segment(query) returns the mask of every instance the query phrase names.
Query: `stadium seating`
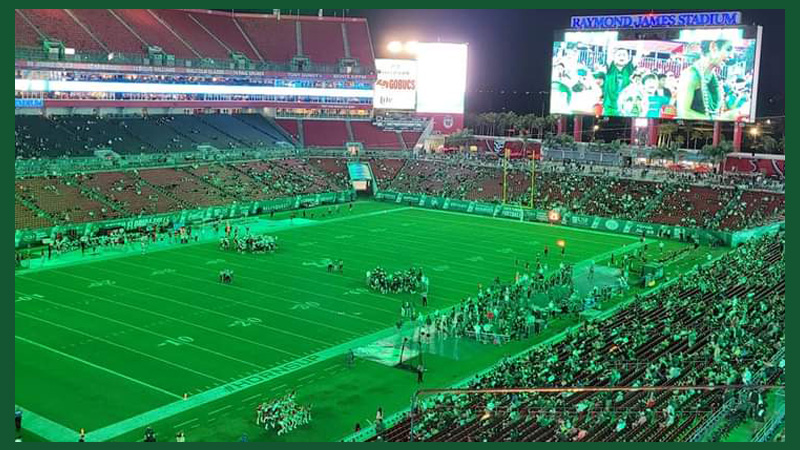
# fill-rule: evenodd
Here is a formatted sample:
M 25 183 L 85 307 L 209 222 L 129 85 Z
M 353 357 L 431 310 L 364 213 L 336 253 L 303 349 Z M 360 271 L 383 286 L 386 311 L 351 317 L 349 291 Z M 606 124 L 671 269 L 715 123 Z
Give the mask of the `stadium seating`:
M 371 159 L 367 162 L 370 164 L 373 175 L 376 180 L 380 182 L 391 182 L 402 169 L 406 162 L 405 160 L 399 159 Z
M 391 131 L 385 131 L 368 122 L 360 121 L 352 121 L 351 126 L 356 141 L 362 143 L 366 149 L 378 149 L 393 150 L 402 149 L 402 144 L 400 141 L 400 137 L 397 132 Z
M 78 223 L 110 219 L 121 217 L 121 213 L 110 206 L 84 195 L 78 187 L 72 182 L 61 178 L 43 177 L 31 178 L 15 180 L 15 187 L 16 193 L 40 209 L 45 211 L 60 222 L 73 223 Z
M 114 9 L 114 13 L 129 26 L 135 31 L 137 35 L 150 45 L 162 48 L 164 52 L 171 54 L 178 58 L 197 58 L 193 51 L 166 26 L 149 10 L 141 9 Z
M 319 120 L 303 120 L 304 140 L 305 147 L 332 147 L 343 148 L 345 144 L 349 140 L 345 122 L 341 121 Z
M 229 55 L 226 49 L 210 35 L 194 20 L 185 12 L 181 10 L 159 9 L 153 11 L 167 26 L 187 43 L 191 49 L 202 57 L 207 58 L 228 59 Z
M 40 33 L 79 51 L 113 52 L 146 55 L 148 46 L 156 46 L 178 58 L 189 59 L 210 58 L 230 61 L 231 52 L 240 52 L 254 62 L 267 61 L 285 64 L 298 54 L 296 28 L 300 24 L 304 54 L 314 63 L 335 65 L 346 56 L 342 29 L 344 25 L 352 58 L 358 59 L 360 65 L 369 68 L 374 67 L 374 58 L 366 22 L 360 21 L 311 18 L 298 19 L 284 16 L 280 20 L 271 15 L 249 14 L 196 10 L 164 9 L 74 9 L 70 10 L 58 9 L 22 9 L 15 14 L 15 45 L 23 47 L 40 47 Z M 23 14 L 35 28 L 30 27 Z
M 279 119 L 275 121 L 284 131 L 298 141 L 302 141 L 301 137 L 298 130 L 298 125 L 297 120 L 293 119 Z
M 15 212 L 14 221 L 16 230 L 42 228 L 52 226 L 53 222 L 46 217 L 44 217 L 37 212 L 29 208 L 19 201 L 15 199 Z
M 279 20 L 272 16 L 252 15 L 245 15 L 237 14 L 236 19 L 264 60 L 275 62 L 287 62 L 297 55 L 297 42 L 295 32 L 295 22 L 290 19 L 283 18 Z
M 171 196 L 177 200 L 193 207 L 214 206 L 232 203 L 235 199 L 232 195 L 224 192 L 210 184 L 202 181 L 188 172 L 180 169 L 149 169 L 139 171 L 139 176 L 148 183 Z
M 453 164 L 441 161 L 417 161 L 409 160 L 403 168 L 385 189 L 400 192 L 409 192 L 424 193 L 430 195 L 440 195 L 455 198 L 463 199 L 478 186 L 489 178 L 496 177 L 498 173 L 497 168 L 475 166 L 466 164 Z
M 37 31 L 23 18 L 19 10 L 15 10 L 15 47 L 37 47 L 40 45 L 41 37 Z
M 719 229 L 726 230 L 736 230 L 756 226 L 765 225 L 771 220 L 782 217 L 785 213 L 785 195 L 763 191 L 744 191 L 735 203 L 735 207 L 729 209 L 720 222 Z
M 738 384 L 746 369 L 752 374 L 754 384 L 773 384 L 783 372 L 767 362 L 785 346 L 782 330 L 785 316 L 785 283 L 784 242 L 771 235 L 751 242 L 708 267 L 687 275 L 679 281 L 624 308 L 604 321 L 585 324 L 558 343 L 535 348 L 520 358 L 503 360 L 489 372 L 475 378 L 468 387 L 476 388 L 580 386 L 678 386 Z M 424 398 L 417 411 L 413 431 L 415 440 L 430 441 L 616 441 L 686 441 L 733 395 L 720 391 L 678 391 L 667 389 L 651 393 L 641 391 L 608 393 L 488 395 L 441 395 Z M 384 441 L 407 441 L 412 433 L 410 417 L 406 417 L 381 434 Z M 721 324 L 737 314 L 747 314 L 748 320 L 739 322 L 741 333 Z M 720 348 L 720 342 L 732 342 L 748 354 L 748 358 L 738 357 L 732 348 Z M 740 274 L 762 273 L 742 283 Z
M 422 134 L 421 132 L 401 132 L 402 138 L 406 145 L 407 149 L 413 149 L 413 148 L 419 140 Z
M 72 9 L 71 11 L 80 22 L 89 28 L 96 37 L 106 45 L 109 49 L 114 51 L 135 54 L 146 54 L 146 45 L 107 9 Z
M 138 117 L 108 118 L 93 116 L 15 116 L 15 156 L 20 157 L 49 156 L 90 156 L 97 148 L 109 148 L 121 154 L 151 153 L 192 150 L 199 144 L 209 144 L 220 149 L 274 146 L 277 141 L 286 141 L 282 133 L 268 120 L 259 115 L 178 115 L 172 116 L 162 115 Z
M 631 220 L 635 220 L 641 216 L 658 196 L 665 187 L 659 183 L 621 179 L 612 179 L 607 181 L 600 191 L 586 200 L 581 210 L 586 214 Z
M 347 37 L 352 57 L 358 59 L 361 66 L 370 68 L 374 67 L 374 58 L 372 45 L 368 27 L 366 22 L 347 22 L 345 26 L 347 31 Z
M 59 40 L 63 42 L 65 46 L 81 50 L 96 51 L 104 51 L 104 48 L 63 9 L 21 9 L 20 11 L 39 31 L 50 39 Z
M 204 26 L 207 31 L 220 41 L 232 52 L 237 52 L 243 54 L 252 61 L 260 61 L 261 59 L 250 44 L 229 13 L 216 12 L 196 13 L 187 13 L 198 22 Z
M 84 175 L 78 178 L 82 185 L 118 204 L 131 215 L 149 215 L 170 212 L 180 209 L 180 204 L 169 196 L 159 193 L 134 175 L 124 172 L 103 172 Z
M 341 22 L 322 19 L 318 21 L 313 19 L 300 21 L 302 34 L 303 48 L 304 54 L 310 58 L 312 63 L 337 64 L 339 60 L 345 56 Z
M 735 191 L 731 189 L 697 186 L 680 186 L 663 196 L 662 200 L 648 216 L 646 221 L 691 227 L 707 228 L 712 224 L 718 212 L 723 209 L 734 196 Z
M 269 189 L 262 183 L 254 180 L 244 173 L 232 167 L 225 165 L 207 165 L 194 168 L 187 168 L 186 171 L 196 176 L 241 200 L 259 200 L 269 198 Z

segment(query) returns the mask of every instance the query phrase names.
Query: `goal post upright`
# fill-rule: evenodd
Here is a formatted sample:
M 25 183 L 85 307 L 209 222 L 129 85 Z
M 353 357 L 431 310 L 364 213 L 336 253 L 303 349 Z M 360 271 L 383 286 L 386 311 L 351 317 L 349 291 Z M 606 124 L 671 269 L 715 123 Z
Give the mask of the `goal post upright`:
M 507 178 L 508 174 L 508 164 L 510 153 L 510 149 L 506 148 L 505 151 L 505 156 L 503 166 L 503 202 L 504 206 L 507 202 L 508 188 L 508 182 Z
M 530 208 L 534 210 L 535 204 L 535 200 L 534 202 L 535 196 L 535 152 L 532 152 L 531 157 L 531 164 L 530 168 L 531 174 L 531 187 L 530 204 Z

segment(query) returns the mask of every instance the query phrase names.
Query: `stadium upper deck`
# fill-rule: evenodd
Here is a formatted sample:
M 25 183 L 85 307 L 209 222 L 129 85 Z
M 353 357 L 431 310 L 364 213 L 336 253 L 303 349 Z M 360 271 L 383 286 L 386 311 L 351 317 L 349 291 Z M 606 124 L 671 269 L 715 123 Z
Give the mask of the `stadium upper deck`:
M 297 72 L 357 73 L 368 74 L 374 71 L 374 57 L 366 21 L 359 18 L 312 17 L 233 13 L 202 10 L 132 9 L 17 9 L 15 15 L 15 48 L 40 50 L 46 42 L 61 42 L 65 47 L 76 49 L 72 59 L 78 61 L 103 56 L 106 63 L 118 61 L 124 62 L 149 57 L 159 50 L 175 59 L 177 67 L 187 67 L 186 61 L 194 61 L 194 66 L 214 67 L 213 61 L 223 62 L 217 67 L 226 68 L 236 59 L 245 58 L 251 62 L 253 68 L 274 69 Z

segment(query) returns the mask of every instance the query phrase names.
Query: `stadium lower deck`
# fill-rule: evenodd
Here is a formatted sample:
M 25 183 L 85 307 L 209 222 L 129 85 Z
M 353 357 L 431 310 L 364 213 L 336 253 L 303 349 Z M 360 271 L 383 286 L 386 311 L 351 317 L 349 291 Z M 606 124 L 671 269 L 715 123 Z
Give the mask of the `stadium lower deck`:
M 36 261 L 15 277 L 15 403 L 33 415 L 48 419 L 26 429 L 46 439 L 77 440 L 77 429 L 86 429 L 88 440 L 140 441 L 142 429 L 151 425 L 164 439 L 183 429 L 189 441 L 231 441 L 246 433 L 250 440 L 327 441 L 341 439 L 352 432 L 354 424 L 369 425 L 378 405 L 388 414 L 408 408 L 410 395 L 419 387 L 414 373 L 358 357 L 352 367 L 345 363 L 348 351 L 381 339 L 400 339 L 397 327 L 402 302 L 413 301 L 424 315 L 451 307 L 497 277 L 511 282 L 524 263 L 542 259 L 552 273 L 560 262 L 575 264 L 592 260 L 599 266 L 608 265 L 610 257 L 637 251 L 643 244 L 634 237 L 361 201 L 352 209 L 323 207 L 307 211 L 307 218 L 289 219 L 289 213 L 249 219 L 239 227 L 263 227 L 279 238 L 279 250 L 273 254 L 243 254 L 219 249 L 217 234 L 209 227 L 200 231 L 201 241 L 187 245 L 157 243 L 142 253 L 138 245 L 128 250 L 106 250 L 95 256 L 63 256 L 64 260 Z M 447 387 L 557 334 L 577 321 L 571 314 L 551 321 L 545 331 L 531 338 L 500 345 L 465 342 L 458 352 L 423 351 L 426 370 L 423 387 Z M 281 436 L 254 424 L 256 405 L 296 390 L 298 404 L 312 405 L 313 422 Z M 429 307 L 419 307 L 419 295 L 378 293 L 366 289 L 365 273 L 380 265 L 390 271 L 422 266 L 430 280 Z M 672 277 L 727 251 L 666 241 L 663 249 L 648 239 L 648 256 L 688 248 L 680 257 L 666 264 L 667 277 Z M 637 287 L 601 306 L 611 310 L 641 290 Z M 235 270 L 235 282 L 230 285 L 220 284 L 216 276 L 221 269 Z M 327 273 L 325 259 L 344 260 L 344 273 Z M 559 239 L 567 243 L 563 257 L 557 252 Z M 552 250 L 547 258 L 542 255 L 545 244 Z

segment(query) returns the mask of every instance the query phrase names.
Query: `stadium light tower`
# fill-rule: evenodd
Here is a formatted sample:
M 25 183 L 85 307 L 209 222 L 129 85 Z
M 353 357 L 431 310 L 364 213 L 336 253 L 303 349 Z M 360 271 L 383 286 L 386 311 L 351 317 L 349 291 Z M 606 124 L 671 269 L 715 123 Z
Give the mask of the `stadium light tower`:
M 399 41 L 393 41 L 388 44 L 387 48 L 388 48 L 389 52 L 394 53 L 400 53 L 403 49 L 403 44 Z

